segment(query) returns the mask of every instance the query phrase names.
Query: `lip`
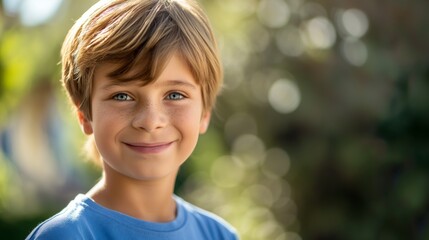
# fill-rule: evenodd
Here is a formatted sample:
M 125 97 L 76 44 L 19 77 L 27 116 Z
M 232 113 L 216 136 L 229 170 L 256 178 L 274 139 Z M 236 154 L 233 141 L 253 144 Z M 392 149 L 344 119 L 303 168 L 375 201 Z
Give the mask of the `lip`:
M 148 154 L 153 154 L 160 153 L 169 148 L 173 143 L 173 142 L 150 143 L 126 143 L 124 142 L 125 145 L 132 150 L 139 153 Z

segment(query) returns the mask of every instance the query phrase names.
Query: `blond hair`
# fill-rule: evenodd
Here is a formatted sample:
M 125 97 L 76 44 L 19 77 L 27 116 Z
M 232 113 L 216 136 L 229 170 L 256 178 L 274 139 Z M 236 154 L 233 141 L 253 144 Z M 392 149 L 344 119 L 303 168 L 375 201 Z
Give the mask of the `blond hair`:
M 129 80 L 140 79 L 148 84 L 154 81 L 161 73 L 172 54 L 177 52 L 184 59 L 198 84 L 201 86 L 203 106 L 206 111 L 210 111 L 213 107 L 222 84 L 222 70 L 215 39 L 207 17 L 197 3 L 191 0 L 102 0 L 93 6 L 78 19 L 65 38 L 62 49 L 62 81 L 69 97 L 77 110 L 82 112 L 87 119 L 91 121 L 91 96 L 93 84 L 93 77 L 95 68 L 102 63 L 109 62 L 119 63 L 119 68 L 115 69 L 110 75 L 115 78 L 125 81 Z M 93 144 L 89 144 L 94 156 L 96 159 L 98 154 Z

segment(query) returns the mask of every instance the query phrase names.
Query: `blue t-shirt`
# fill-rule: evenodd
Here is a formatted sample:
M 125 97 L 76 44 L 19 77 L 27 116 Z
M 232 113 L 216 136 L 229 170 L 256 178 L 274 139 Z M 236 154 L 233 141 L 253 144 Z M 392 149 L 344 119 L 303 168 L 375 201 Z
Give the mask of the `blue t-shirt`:
M 194 206 L 180 198 L 175 196 L 177 208 L 177 215 L 175 220 L 167 223 L 157 223 L 144 221 L 104 207 L 96 203 L 85 195 L 79 194 L 76 198 L 69 203 L 67 207 L 57 214 L 45 221 L 35 228 L 27 238 L 27 240 L 38 239 L 48 240 L 55 239 L 67 240 L 68 239 L 134 239 L 155 240 L 211 240 L 234 240 L 238 239 L 236 232 L 229 224 L 219 217 L 213 214 Z

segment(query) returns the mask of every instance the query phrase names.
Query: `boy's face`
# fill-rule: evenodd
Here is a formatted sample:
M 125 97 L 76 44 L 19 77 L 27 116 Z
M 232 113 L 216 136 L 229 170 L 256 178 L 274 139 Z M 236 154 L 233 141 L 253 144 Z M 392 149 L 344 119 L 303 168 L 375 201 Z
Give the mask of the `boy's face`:
M 210 115 L 209 111 L 203 111 L 201 88 L 196 82 L 184 61 L 175 54 L 171 59 L 162 73 L 153 83 L 143 86 L 141 81 L 121 82 L 113 80 L 107 75 L 115 68 L 114 64 L 105 63 L 96 68 L 94 78 L 94 86 L 92 96 L 92 121 L 87 121 L 80 112 L 79 120 L 83 130 L 86 134 L 94 134 L 95 141 L 105 166 L 115 173 L 114 175 L 127 177 L 139 180 L 152 180 L 175 175 L 180 165 L 189 157 L 196 145 L 199 134 L 205 132 L 209 123 Z

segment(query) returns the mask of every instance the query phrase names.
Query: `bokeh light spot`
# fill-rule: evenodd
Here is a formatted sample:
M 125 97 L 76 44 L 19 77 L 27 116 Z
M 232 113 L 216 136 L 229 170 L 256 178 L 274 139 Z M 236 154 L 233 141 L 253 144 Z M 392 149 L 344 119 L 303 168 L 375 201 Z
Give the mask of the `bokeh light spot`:
M 269 209 L 262 207 L 255 207 L 257 206 L 250 208 L 241 216 L 238 228 L 239 229 L 248 233 L 249 236 L 254 236 L 254 232 L 255 234 L 259 229 L 260 223 L 269 222 L 275 221 L 273 215 Z M 265 238 L 251 238 L 254 239 L 267 239 Z
M 301 95 L 297 85 L 293 82 L 287 79 L 280 79 L 274 82 L 269 91 L 268 100 L 273 109 L 282 114 L 290 113 L 297 109 L 300 103 L 301 99 Z
M 368 55 L 368 51 L 366 46 L 363 42 L 358 39 L 354 39 L 348 38 L 342 43 L 341 49 L 342 53 L 347 61 L 352 65 L 357 66 L 361 66 L 366 62 Z
M 270 221 L 266 222 L 260 223 L 257 229 L 257 231 L 254 231 L 254 233 L 255 239 L 276 239 L 284 233 L 283 227 L 279 225 L 277 221 Z
M 273 193 L 269 188 L 261 184 L 256 184 L 249 187 L 245 190 L 245 195 L 249 197 L 254 200 L 257 204 L 262 205 L 267 207 L 271 207 L 272 206 L 274 202 L 274 198 Z
M 309 47 L 323 49 L 327 49 L 333 46 L 336 40 L 336 32 L 334 27 L 328 19 L 324 17 L 317 17 L 310 20 L 305 24 L 301 32 L 301 36 L 305 39 Z
M 367 31 L 369 27 L 369 22 L 367 17 L 365 13 L 362 11 L 358 9 L 348 9 L 341 14 L 342 25 L 344 29 L 350 36 L 358 38 L 362 37 Z
M 326 16 L 327 14 L 326 10 L 321 4 L 314 2 L 307 2 L 301 5 L 300 5 L 298 13 L 302 20 L 305 20 L 320 16 Z
M 269 177 L 277 178 L 285 176 L 288 171 L 290 167 L 290 159 L 288 155 L 283 149 L 278 148 L 274 148 L 273 149 L 269 149 L 266 153 L 265 160 L 262 165 L 262 172 Z
M 237 138 L 234 142 L 232 146 L 232 153 L 239 158 L 244 166 L 249 168 L 254 167 L 259 163 L 262 162 L 265 154 L 265 148 L 264 144 L 261 139 L 254 135 L 249 134 L 245 134 Z
M 250 44 L 249 49 L 250 51 L 255 52 L 263 52 L 268 46 L 270 42 L 270 35 L 266 28 L 262 26 L 259 22 L 255 22 L 250 24 L 249 29 L 248 40 Z
M 23 0 L 19 1 L 13 0 L 4 0 L 5 10 L 10 14 L 19 14 L 20 20 L 23 25 L 30 26 L 36 26 L 44 23 L 51 19 L 55 14 L 57 12 L 63 1 L 64 0 Z
M 290 11 L 289 7 L 285 1 L 283 0 L 262 0 L 259 5 L 258 8 L 258 16 L 261 22 L 267 26 L 273 28 L 279 28 L 285 25 L 289 21 L 290 15 Z
M 6 13 L 6 14 L 10 15 L 14 15 L 19 12 L 19 7 L 22 1 L 16 0 L 3 0 L 3 6 Z

